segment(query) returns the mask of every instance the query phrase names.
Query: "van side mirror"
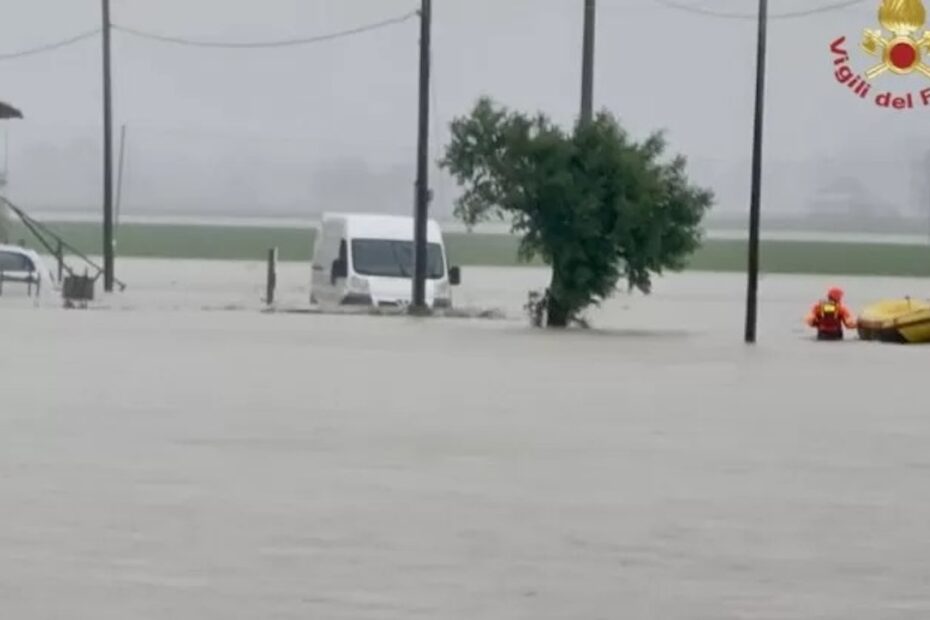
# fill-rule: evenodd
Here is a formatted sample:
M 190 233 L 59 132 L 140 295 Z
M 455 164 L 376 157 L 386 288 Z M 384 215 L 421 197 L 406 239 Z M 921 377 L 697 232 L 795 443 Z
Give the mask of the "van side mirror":
M 452 286 L 457 286 L 461 284 L 461 274 L 460 267 L 456 266 L 452 266 L 449 271 L 449 281 Z
M 342 278 L 346 278 L 348 275 L 348 269 L 346 261 L 338 259 L 333 261 L 331 271 L 331 278 L 334 280 Z

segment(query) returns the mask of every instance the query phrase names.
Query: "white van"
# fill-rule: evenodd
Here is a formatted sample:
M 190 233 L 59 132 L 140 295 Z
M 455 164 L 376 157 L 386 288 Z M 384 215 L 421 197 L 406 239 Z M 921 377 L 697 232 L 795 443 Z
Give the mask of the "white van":
M 412 217 L 365 214 L 337 214 L 325 213 L 315 243 L 312 267 L 310 302 L 322 305 L 351 305 L 402 306 L 411 303 L 414 265 L 414 221 Z M 441 231 L 437 222 L 429 220 L 427 224 L 427 277 L 425 285 L 426 304 L 434 308 L 452 307 L 451 287 L 460 284 L 460 269 L 456 267 L 449 268 Z

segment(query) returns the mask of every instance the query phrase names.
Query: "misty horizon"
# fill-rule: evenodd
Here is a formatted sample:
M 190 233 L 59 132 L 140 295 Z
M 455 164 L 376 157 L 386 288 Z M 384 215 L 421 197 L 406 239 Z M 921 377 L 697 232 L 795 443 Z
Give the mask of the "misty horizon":
M 274 50 L 219 50 L 174 46 L 113 32 L 116 153 L 121 125 L 127 125 L 126 154 L 121 206 L 122 213 L 214 213 L 220 215 L 306 215 L 328 210 L 365 210 L 407 214 L 412 207 L 415 165 L 418 23 L 413 20 L 338 41 Z M 929 209 L 927 123 L 919 109 L 909 113 L 876 109 L 849 95 L 834 79 L 830 43 L 843 33 L 853 42 L 865 27 L 874 27 L 878 0 L 799 19 L 778 20 L 778 13 L 810 7 L 811 2 L 772 0 L 767 82 L 763 209 L 772 215 L 827 211 L 847 200 L 861 214 L 917 215 Z M 595 106 L 613 112 L 635 138 L 664 128 L 671 152 L 686 155 L 693 180 L 714 190 L 718 200 L 711 215 L 739 215 L 747 209 L 756 22 L 706 17 L 668 8 L 652 0 L 600 1 L 598 19 Z M 435 0 L 431 156 L 435 163 L 448 139 L 447 124 L 484 94 L 516 110 L 547 113 L 567 129 L 577 115 L 580 87 L 581 2 L 566 0 Z M 100 39 L 94 38 L 47 54 L 0 62 L 1 97 L 23 110 L 26 119 L 2 124 L 9 141 L 7 194 L 28 209 L 93 210 L 101 202 Z M 327 1 L 269 0 L 261 6 L 215 0 L 164 0 L 156 5 L 136 0 L 113 0 L 113 23 L 147 31 L 210 40 L 268 40 L 333 32 L 408 13 L 418 4 L 408 0 L 357 0 Z M 13 0 L 2 25 L 1 54 L 29 48 L 100 27 L 97 0 Z M 449 218 L 457 191 L 455 183 L 432 166 L 433 217 Z M 743 0 L 710 0 L 692 5 L 753 14 L 755 3 Z M 917 90 L 927 78 L 911 76 L 886 80 L 889 88 Z M 856 66 L 868 66 L 861 53 Z

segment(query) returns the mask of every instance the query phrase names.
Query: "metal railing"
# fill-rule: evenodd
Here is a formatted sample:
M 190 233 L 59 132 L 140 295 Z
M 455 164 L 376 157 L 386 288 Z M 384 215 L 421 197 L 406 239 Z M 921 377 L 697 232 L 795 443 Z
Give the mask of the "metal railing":
M 96 272 L 91 278 L 95 282 L 104 272 L 102 267 L 97 264 L 74 246 L 68 243 L 65 239 L 30 216 L 4 196 L 0 196 L 0 203 L 4 204 L 22 221 L 24 225 L 36 238 L 39 242 L 50 254 L 56 258 L 58 279 L 60 282 L 65 272 L 71 278 L 83 278 L 88 277 L 86 271 L 83 276 L 78 274 L 64 261 L 65 251 L 75 255 Z M 118 285 L 121 291 L 125 290 L 126 286 L 122 281 L 114 278 L 114 282 Z

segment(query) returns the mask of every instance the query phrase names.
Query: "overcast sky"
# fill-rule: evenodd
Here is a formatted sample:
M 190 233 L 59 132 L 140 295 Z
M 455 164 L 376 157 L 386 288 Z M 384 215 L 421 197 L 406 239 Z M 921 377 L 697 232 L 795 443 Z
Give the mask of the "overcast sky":
M 117 31 L 113 35 L 116 124 L 129 126 L 123 212 L 247 210 L 259 215 L 285 211 L 297 214 L 344 207 L 409 212 L 412 196 L 415 147 L 418 23 L 411 21 L 339 41 L 274 50 L 201 49 L 142 40 Z M 743 210 L 747 201 L 755 55 L 755 23 L 750 20 L 709 18 L 663 7 L 654 0 L 599 0 L 595 105 L 611 109 L 636 136 L 664 127 L 675 149 L 689 155 L 696 178 L 715 187 L 722 210 Z M 773 19 L 770 27 L 766 139 L 766 208 L 793 211 L 810 193 L 820 168 L 867 178 L 870 190 L 895 204 L 908 200 L 915 154 L 929 147 L 930 110 L 886 111 L 855 97 L 834 81 L 829 42 L 844 33 L 851 38 L 852 65 L 862 71 L 873 63 L 855 45 L 864 27 L 876 27 L 877 0 L 866 0 L 857 6 L 798 19 Z M 579 103 L 582 0 L 434 0 L 434 159 L 446 138 L 446 124 L 483 94 L 520 109 L 545 112 L 566 125 L 574 120 Z M 51 53 L 0 63 L 0 98 L 21 107 L 27 119 L 7 124 L 10 143 L 10 195 L 29 206 L 62 208 L 100 204 L 100 39 L 91 39 Z M 272 40 L 337 31 L 407 13 L 419 5 L 415 0 L 112 0 L 113 23 L 158 33 L 212 40 Z M 0 54 L 19 51 L 99 27 L 100 0 L 3 0 L 0 21 Z M 754 12 L 755 0 L 680 0 L 722 12 Z M 884 76 L 874 86 L 916 91 L 930 85 L 927 78 Z M 772 15 L 830 4 L 836 0 L 770 0 Z M 456 190 L 447 179 L 434 175 L 437 212 L 447 211 Z

